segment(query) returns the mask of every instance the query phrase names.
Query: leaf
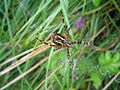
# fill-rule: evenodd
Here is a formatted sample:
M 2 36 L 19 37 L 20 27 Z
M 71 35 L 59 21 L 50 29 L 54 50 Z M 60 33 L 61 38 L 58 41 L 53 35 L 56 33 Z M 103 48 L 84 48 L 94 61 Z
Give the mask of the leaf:
M 102 72 L 103 73 L 109 72 L 108 68 L 106 67 L 108 66 L 101 66 L 100 69 Z
M 102 53 L 99 58 L 98 61 L 99 59 L 99 64 L 101 65 L 106 63 L 105 60 L 105 58 L 104 53 Z
M 117 72 L 118 68 L 111 66 L 113 65 L 109 65 L 105 68 L 111 73 L 109 74 L 112 74 Z
M 117 53 L 115 53 L 112 59 L 114 64 L 116 62 L 119 60 L 120 60 L 120 55 L 118 51 Z
M 106 52 L 105 55 L 107 63 L 108 62 L 112 61 L 111 60 L 111 52 Z
M 111 72 L 108 74 L 112 74 L 118 72 L 120 66 L 120 62 L 118 62 L 119 58 L 120 58 L 119 53 L 115 53 L 113 56 L 113 58 L 111 52 L 107 52 L 104 54 L 102 53 L 99 58 L 99 62 L 101 71 L 104 73 L 109 72 L 107 71 Z
M 93 4 L 97 7 L 100 5 L 103 0 L 92 0 Z
M 101 82 L 102 82 L 100 74 L 96 71 L 94 73 L 93 71 L 90 75 L 91 79 L 93 82 L 94 87 L 97 89 L 101 86 Z
M 120 66 L 120 62 L 116 62 L 118 63 L 112 63 L 111 65 L 114 67 L 119 68 Z

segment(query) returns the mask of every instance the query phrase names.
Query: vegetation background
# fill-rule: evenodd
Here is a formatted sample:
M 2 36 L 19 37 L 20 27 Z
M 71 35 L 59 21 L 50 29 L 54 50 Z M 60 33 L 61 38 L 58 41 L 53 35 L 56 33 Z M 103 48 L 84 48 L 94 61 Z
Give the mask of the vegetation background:
M 49 89 L 50 90 L 57 90 L 55 89 L 64 90 L 106 90 L 107 88 L 110 90 L 120 90 L 120 76 L 119 78 L 120 70 L 120 4 L 119 0 L 0 0 L 0 89 L 11 90 L 31 90 L 36 89 L 45 90 Z M 69 61 L 66 56 L 66 50 L 64 47 L 63 49 L 54 51 L 56 48 L 45 45 L 35 38 L 36 36 L 41 40 L 51 43 L 50 36 L 55 32 L 65 34 L 63 29 L 64 23 L 61 22 L 64 17 L 66 27 L 70 35 L 70 41 L 81 41 L 90 42 L 90 46 L 80 44 L 76 44 L 71 48 L 69 48 L 70 56 Z

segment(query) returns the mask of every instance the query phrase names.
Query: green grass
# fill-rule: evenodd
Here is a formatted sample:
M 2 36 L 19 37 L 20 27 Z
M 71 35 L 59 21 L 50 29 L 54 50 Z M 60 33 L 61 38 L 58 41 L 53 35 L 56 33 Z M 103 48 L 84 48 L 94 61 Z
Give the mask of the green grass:
M 120 19 L 120 15 L 119 17 L 120 9 L 119 0 L 111 0 L 107 1 L 103 0 L 100 2 L 96 0 L 36 0 L 5 0 L 0 2 L 0 62 L 0 83 L 0 89 L 13 90 L 13 89 L 30 90 L 36 89 L 45 90 L 50 89 L 57 90 L 55 89 L 66 90 L 79 90 L 77 89 L 88 90 L 103 89 L 110 88 L 114 90 L 119 88 L 119 83 L 115 81 L 114 76 L 118 79 L 116 80 L 119 81 L 120 67 L 120 23 L 119 25 Z M 79 40 L 92 43 L 90 47 L 80 44 L 76 44 L 71 48 L 69 48 L 70 56 L 69 61 L 66 56 L 66 49 L 64 48 L 58 51 L 54 51 L 55 48 L 47 46 L 38 41 L 35 37 L 37 37 L 42 40 L 50 42 L 50 36 L 55 32 L 64 34 L 63 23 L 61 26 L 62 18 L 64 18 L 67 28 L 71 29 L 66 31 L 68 31 L 70 35 L 70 41 Z M 85 21 L 82 22 L 82 28 L 76 30 L 76 26 L 81 18 Z M 109 78 L 110 75 L 114 75 L 113 77 Z

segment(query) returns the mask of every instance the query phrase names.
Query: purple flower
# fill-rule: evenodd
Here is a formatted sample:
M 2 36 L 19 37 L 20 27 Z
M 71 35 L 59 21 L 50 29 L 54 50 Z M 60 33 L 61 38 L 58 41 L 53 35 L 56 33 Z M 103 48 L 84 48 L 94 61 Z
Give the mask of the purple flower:
M 10 45 L 8 45 L 7 50 L 11 49 L 13 47 Z
M 81 17 L 78 23 L 77 22 L 76 28 L 77 30 L 82 28 L 83 26 L 84 19 L 82 18 Z

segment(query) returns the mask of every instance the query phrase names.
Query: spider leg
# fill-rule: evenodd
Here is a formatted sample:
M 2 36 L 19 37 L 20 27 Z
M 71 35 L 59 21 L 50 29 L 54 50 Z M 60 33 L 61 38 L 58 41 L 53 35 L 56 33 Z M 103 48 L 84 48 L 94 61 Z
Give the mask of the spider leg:
M 55 48 L 54 51 L 56 51 L 62 49 L 61 47 L 57 47 L 59 48 Z
M 66 53 L 68 60 L 70 57 L 69 52 L 69 48 L 67 46 L 66 49 Z
M 64 29 L 65 37 L 68 42 L 69 38 L 69 32 L 68 32 L 66 27 L 67 27 L 65 24 L 65 22 L 63 18 L 63 13 L 62 16 L 62 21 L 64 24 Z M 70 29 L 69 27 L 68 30 Z
M 65 22 L 63 18 L 62 19 L 63 24 L 64 22 L 64 29 L 65 37 L 66 41 L 69 41 L 69 32 L 68 32 L 66 27 L 67 27 L 65 24 Z M 73 47 L 68 44 L 66 44 L 66 53 L 68 60 L 70 58 L 69 49 L 69 47 Z M 62 16 L 63 17 L 63 13 Z M 69 29 L 70 29 L 70 28 L 69 27 Z
M 78 41 L 69 41 L 68 44 L 81 44 L 89 46 L 91 45 L 90 42 Z
M 67 28 L 64 28 L 65 36 L 66 40 L 69 41 L 69 36 L 70 38 L 69 32 L 65 29 Z M 67 29 L 70 30 L 70 29 L 71 28 Z M 65 27 L 66 27 L 66 26 L 65 25 Z
M 52 44 L 50 44 L 41 40 L 37 37 L 35 37 L 35 38 L 46 45 L 48 45 L 52 47 L 56 47 L 56 45 Z

